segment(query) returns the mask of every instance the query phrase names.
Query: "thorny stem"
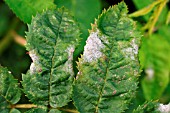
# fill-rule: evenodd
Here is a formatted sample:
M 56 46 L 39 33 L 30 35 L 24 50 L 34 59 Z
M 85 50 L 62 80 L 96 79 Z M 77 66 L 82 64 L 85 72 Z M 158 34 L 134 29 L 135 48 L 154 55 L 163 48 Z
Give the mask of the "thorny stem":
M 15 108 L 24 109 L 37 108 L 39 106 L 32 104 L 17 104 L 13 105 L 10 105 L 9 108 Z M 73 113 L 80 113 L 76 110 L 72 109 L 58 108 L 57 109 L 59 110 L 68 112 Z

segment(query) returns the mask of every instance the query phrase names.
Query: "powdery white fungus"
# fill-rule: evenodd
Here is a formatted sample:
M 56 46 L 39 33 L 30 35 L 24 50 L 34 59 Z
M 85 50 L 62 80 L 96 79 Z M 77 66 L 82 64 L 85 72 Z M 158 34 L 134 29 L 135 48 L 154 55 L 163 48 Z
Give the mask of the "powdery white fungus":
M 75 48 L 71 46 L 69 47 L 65 50 L 68 54 L 68 58 L 67 62 L 66 62 L 64 67 L 66 67 L 64 69 L 65 71 L 71 73 L 69 74 L 74 75 L 73 70 L 73 63 L 72 65 L 73 59 L 73 55 Z
M 29 55 L 31 58 L 33 62 L 31 63 L 30 70 L 30 74 L 34 74 L 36 72 L 40 69 L 40 66 L 39 59 L 35 51 L 36 50 L 31 50 L 30 52 L 29 50 Z
M 89 62 L 95 61 L 96 60 L 102 56 L 102 54 L 101 49 L 104 48 L 104 45 L 101 41 L 98 35 L 99 31 L 95 32 L 92 32 L 88 38 L 86 42 L 86 44 L 84 48 L 84 50 L 83 57 L 84 61 Z
M 133 47 L 133 52 L 134 54 L 138 54 L 138 46 L 135 42 L 135 40 L 134 38 L 131 42 L 131 46 Z
M 31 58 L 33 62 L 35 62 L 39 60 L 38 56 L 36 54 L 35 50 L 31 50 L 30 52 L 29 50 L 29 55 Z
M 138 53 L 138 46 L 135 42 L 135 39 L 133 39 L 130 43 L 131 47 L 126 48 L 122 49 L 122 52 L 125 53 L 126 57 L 129 57 L 133 60 L 135 60 L 135 55 L 139 54 Z
M 145 70 L 145 72 L 150 80 L 151 79 L 152 79 L 154 75 L 154 70 L 151 68 L 149 68 Z
M 159 105 L 158 110 L 162 113 L 170 113 L 170 103 L 166 105 L 160 104 Z

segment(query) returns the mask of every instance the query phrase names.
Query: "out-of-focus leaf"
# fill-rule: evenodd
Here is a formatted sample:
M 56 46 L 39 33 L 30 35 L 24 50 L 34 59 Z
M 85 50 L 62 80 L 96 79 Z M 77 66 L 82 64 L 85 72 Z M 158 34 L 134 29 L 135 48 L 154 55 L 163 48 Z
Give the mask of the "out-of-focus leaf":
M 12 10 L 23 22 L 27 23 L 31 23 L 32 16 L 35 16 L 37 12 L 42 12 L 44 10 L 54 8 L 56 7 L 53 2 L 53 0 L 5 0 L 5 1 Z
M 20 80 L 21 80 L 21 73 L 25 73 L 26 71 L 29 67 L 30 63 L 30 59 L 28 55 L 26 55 L 26 51 L 25 48 L 24 48 L 19 45 L 15 43 L 12 43 L 9 47 L 0 57 L 0 61 L 1 65 L 8 67 L 9 70 L 13 73 L 14 77 Z
M 90 29 L 90 23 L 93 23 L 95 18 L 97 17 L 101 10 L 99 9 L 101 9 L 100 2 L 99 0 L 66 0 L 68 1 L 62 0 L 55 0 L 55 5 L 56 3 L 57 7 L 61 7 L 64 6 L 71 11 L 74 16 L 80 24 L 80 28 L 82 33 L 81 37 L 83 38 L 78 49 L 75 52 L 76 57 L 79 53 L 83 51 L 83 48 L 85 44 L 85 42 L 88 36 L 88 29 Z
M 138 10 L 138 11 L 135 12 L 129 15 L 131 17 L 136 17 L 145 15 L 151 12 L 155 6 L 161 2 L 162 1 L 156 1 L 151 4 L 149 4 L 149 6 L 143 8 Z
M 4 3 L 2 4 L 0 4 L 0 40 L 2 35 L 3 36 L 5 34 L 8 29 L 10 21 L 10 18 L 9 18 L 12 14 L 12 13 L 8 6 Z
M 49 113 L 63 113 L 57 109 L 51 109 Z
M 170 12 L 169 10 L 166 20 L 166 21 L 167 26 L 170 22 Z
M 170 62 L 169 58 L 170 54 L 170 45 L 168 42 L 166 35 L 153 34 L 151 37 L 147 38 L 143 38 L 141 48 L 139 52 L 139 56 L 142 68 L 143 68 L 146 75 L 142 80 L 141 82 L 145 97 L 147 100 L 158 99 L 160 98 L 163 92 L 167 86 L 169 82 L 169 69 Z
M 141 4 L 141 0 L 133 0 L 134 3 L 137 9 L 138 10 L 139 10 L 146 7 L 146 8 L 151 4 L 154 2 L 157 2 L 154 0 L 143 0 Z M 159 17 L 158 22 L 161 23 L 165 22 L 166 21 L 166 17 L 168 16 L 166 16 L 168 11 L 168 7 L 165 7 L 162 12 L 160 16 Z M 150 13 L 144 16 L 143 16 L 146 21 L 148 21 L 152 14 L 152 12 L 150 12 Z
M 161 27 L 160 28 L 158 31 L 158 32 L 161 36 L 165 36 L 164 37 L 168 42 L 170 45 L 170 34 L 169 36 L 170 32 L 170 25 L 165 25 Z
M 10 113 L 21 113 L 19 110 L 15 109 L 11 109 Z
M 139 10 L 145 7 L 146 7 L 154 2 L 156 0 L 143 0 L 141 4 L 141 0 L 133 0 L 134 3 L 138 11 Z M 143 19 L 148 20 L 150 18 L 150 14 L 143 17 L 145 18 Z
M 9 111 L 11 110 L 7 107 L 11 105 L 9 104 L 15 104 L 19 101 L 21 96 L 21 92 L 18 86 L 18 84 L 17 80 L 14 79 L 14 78 L 8 69 L 0 66 L 0 111 Z

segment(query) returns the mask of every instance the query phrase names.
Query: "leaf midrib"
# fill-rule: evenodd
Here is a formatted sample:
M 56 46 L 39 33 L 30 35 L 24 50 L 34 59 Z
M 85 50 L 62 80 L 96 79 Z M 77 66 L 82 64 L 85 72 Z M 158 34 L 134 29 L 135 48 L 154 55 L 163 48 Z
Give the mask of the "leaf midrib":
M 111 57 L 112 59 L 112 54 L 109 55 L 111 56 L 110 57 L 108 61 L 108 66 L 107 64 L 106 71 L 104 80 L 104 84 L 102 85 L 101 92 L 100 90 L 99 96 L 96 107 L 95 108 L 95 113 L 98 113 L 98 107 L 103 94 L 104 89 L 107 81 L 108 73 L 109 69 L 108 71 L 111 61 L 110 59 Z M 115 23 L 117 23 L 115 28 L 117 28 L 118 23 L 121 17 L 121 14 L 118 19 L 118 22 Z M 113 47 L 115 46 L 114 44 L 111 48 L 111 50 L 110 52 L 111 54 L 113 52 Z M 109 36 L 112 38 L 114 37 Z M 120 12 L 121 12 L 121 11 L 120 10 Z
M 57 45 L 57 39 L 59 36 L 60 27 L 62 22 L 64 10 L 62 10 L 61 18 L 58 29 L 57 32 L 58 30 L 57 37 L 54 39 L 56 39 L 55 42 L 55 46 L 53 46 L 53 50 L 54 50 L 51 60 L 51 67 L 50 72 L 49 85 L 49 89 L 48 87 L 49 91 L 49 101 L 48 105 L 50 106 L 50 102 L 51 98 L 50 100 L 51 96 L 50 94 L 51 90 L 51 85 L 53 70 L 54 62 L 55 52 L 56 54 L 56 49 L 55 49 Z M 54 31 L 53 32 L 56 34 Z

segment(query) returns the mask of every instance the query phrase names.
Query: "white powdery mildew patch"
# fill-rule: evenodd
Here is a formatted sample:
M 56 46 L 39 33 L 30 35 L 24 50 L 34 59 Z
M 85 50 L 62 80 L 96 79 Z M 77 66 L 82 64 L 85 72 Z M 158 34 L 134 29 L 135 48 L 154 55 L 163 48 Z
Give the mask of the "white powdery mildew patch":
M 73 68 L 73 62 L 72 64 L 73 60 L 73 55 L 75 48 L 72 46 L 69 47 L 65 50 L 68 54 L 68 59 L 65 65 L 64 71 L 65 70 L 67 72 L 68 72 L 72 75 L 74 75 Z
M 39 59 L 37 55 L 36 54 L 35 50 L 31 50 L 30 52 L 29 50 L 29 55 L 31 58 L 33 62 L 31 63 L 30 70 L 30 74 L 33 74 L 40 69 Z
M 104 48 L 104 45 L 101 41 L 98 35 L 99 31 L 97 29 L 97 32 L 92 32 L 88 38 L 86 42 L 86 44 L 84 48 L 83 59 L 85 62 L 91 62 L 96 60 L 102 56 L 103 54 L 101 51 L 102 48 Z
M 166 105 L 161 104 L 159 105 L 158 110 L 162 113 L 170 113 L 170 103 Z
M 145 71 L 145 72 L 147 75 L 148 79 L 151 79 L 149 80 L 153 79 L 154 75 L 154 70 L 151 68 L 147 68 Z
M 139 54 L 138 53 L 138 46 L 135 42 L 135 39 L 133 39 L 130 43 L 131 47 L 125 48 L 121 51 L 124 53 L 125 53 L 126 57 L 129 57 L 133 60 L 135 60 L 135 55 Z

